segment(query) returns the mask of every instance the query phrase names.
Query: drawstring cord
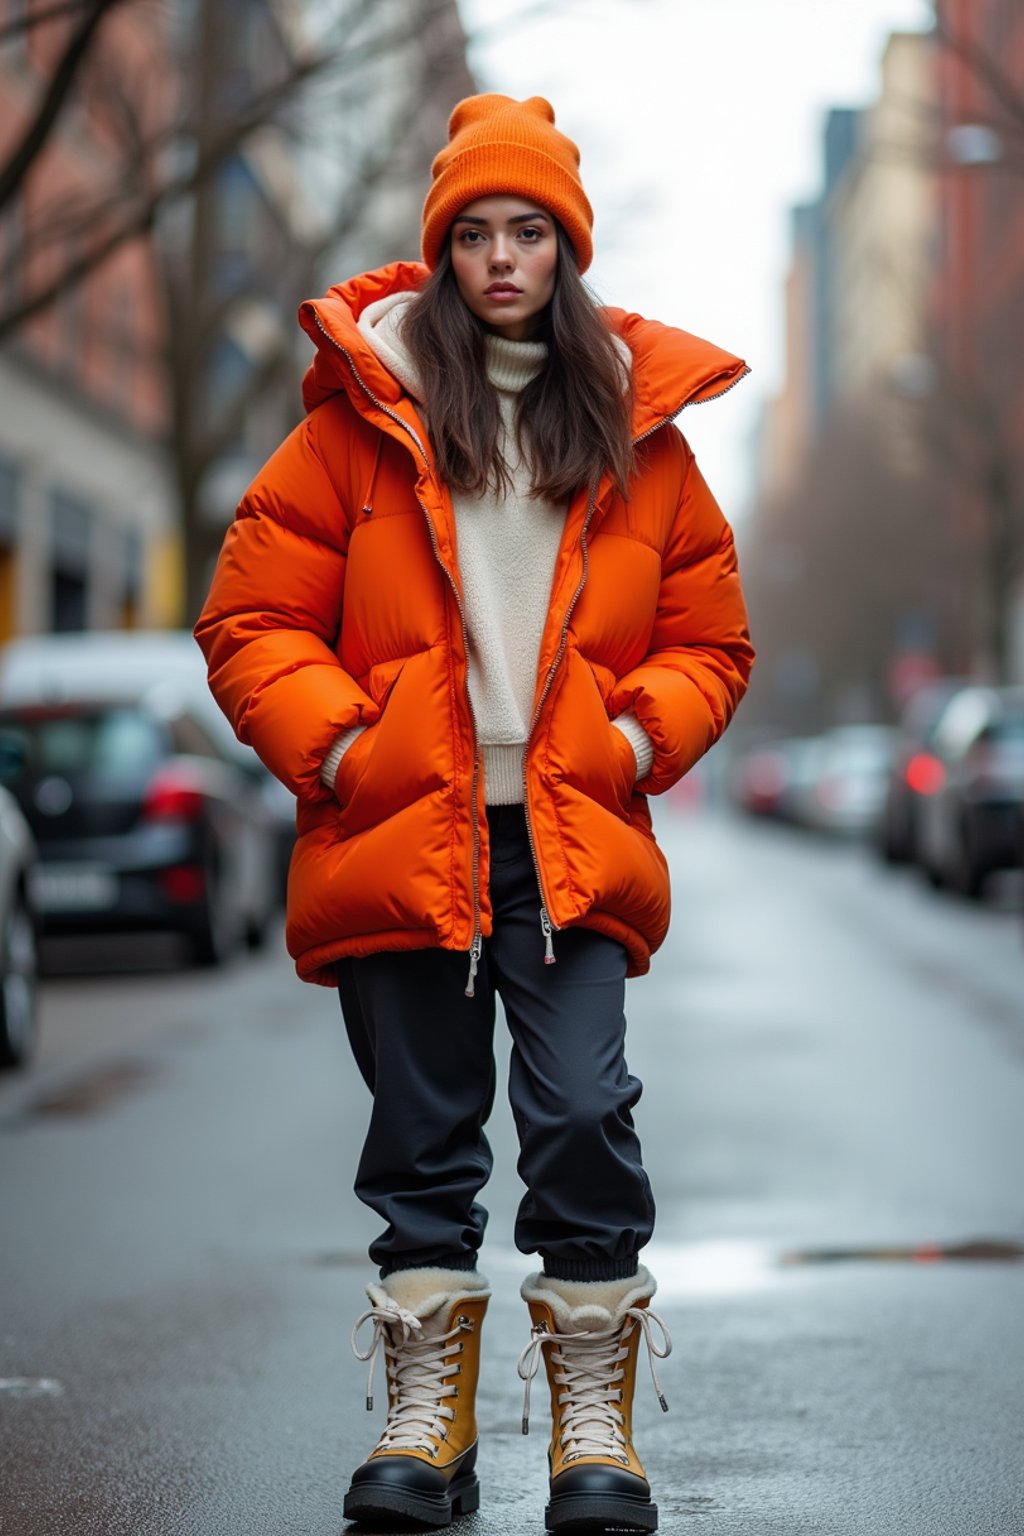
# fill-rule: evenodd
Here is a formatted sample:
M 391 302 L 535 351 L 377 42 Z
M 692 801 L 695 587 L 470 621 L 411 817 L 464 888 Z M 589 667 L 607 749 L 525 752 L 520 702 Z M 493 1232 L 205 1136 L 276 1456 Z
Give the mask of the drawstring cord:
M 368 516 L 373 513 L 373 495 L 375 483 L 379 468 L 383 444 L 383 433 L 378 432 L 374 457 L 369 480 L 362 504 L 362 514 Z

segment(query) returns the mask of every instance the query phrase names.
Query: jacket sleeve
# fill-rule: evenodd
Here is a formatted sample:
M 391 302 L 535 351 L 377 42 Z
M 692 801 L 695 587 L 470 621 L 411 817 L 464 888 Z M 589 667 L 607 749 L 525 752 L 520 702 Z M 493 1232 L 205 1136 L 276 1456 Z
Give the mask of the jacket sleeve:
M 708 487 L 685 440 L 673 428 L 673 452 L 682 454 L 680 494 L 664 551 L 656 617 L 647 655 L 642 662 L 619 680 L 608 704 L 613 712 L 632 710 L 654 744 L 654 765 L 636 787 L 643 793 L 662 793 L 678 781 L 722 735 L 747 687 L 755 655 L 750 639 L 747 613 L 740 582 L 732 531 Z
M 224 540 L 212 585 L 194 634 L 207 660 L 210 689 L 241 740 L 252 746 L 265 765 L 300 798 L 324 800 L 332 793 L 319 774 L 323 759 L 341 731 L 377 720 L 379 709 L 341 665 L 334 649 L 340 629 L 347 553 L 348 526 L 340 500 L 316 448 L 311 418 L 307 418 L 281 445 L 246 492 Z

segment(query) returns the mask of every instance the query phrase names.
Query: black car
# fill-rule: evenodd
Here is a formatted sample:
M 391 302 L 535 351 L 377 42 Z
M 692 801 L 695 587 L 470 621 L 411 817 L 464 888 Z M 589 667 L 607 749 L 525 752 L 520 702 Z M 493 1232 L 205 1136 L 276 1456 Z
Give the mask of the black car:
M 1021 867 L 1020 825 L 1024 807 L 1024 688 L 977 685 L 961 689 L 948 704 L 935 729 L 932 747 L 939 767 L 934 791 L 921 805 L 916 854 L 920 864 L 933 886 L 947 886 L 973 898 L 981 894 L 990 874 Z
M 257 778 L 223 754 L 195 712 L 156 689 L 150 699 L 77 698 L 58 702 L 28 702 L 0 707 L 0 738 L 16 744 L 24 765 L 7 783 L 33 833 L 39 856 L 32 893 L 44 934 L 143 929 L 174 930 L 186 936 L 199 963 L 216 964 L 245 939 L 253 947 L 262 941 L 278 900 L 272 821 Z
M 917 845 L 923 804 L 939 789 L 944 776 L 942 765 L 933 749 L 936 729 L 949 700 L 969 683 L 963 678 L 946 677 L 935 679 L 916 690 L 903 708 L 889 768 L 882 813 L 877 829 L 877 846 L 884 859 L 891 864 L 914 863 L 917 857 Z
M 38 1020 L 37 978 L 37 923 L 31 897 L 36 855 L 29 828 L 13 797 L 0 785 L 0 1069 L 23 1067 L 29 1062 L 35 1049 Z M 19 766 L 18 756 L 0 752 L 0 777 L 5 777 Z

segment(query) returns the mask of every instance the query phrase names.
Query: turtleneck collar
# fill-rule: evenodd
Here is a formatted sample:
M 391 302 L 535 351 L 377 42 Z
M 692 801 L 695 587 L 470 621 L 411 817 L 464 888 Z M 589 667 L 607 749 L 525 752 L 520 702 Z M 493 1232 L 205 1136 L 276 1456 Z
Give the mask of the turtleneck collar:
M 422 384 L 401 332 L 402 319 L 415 294 L 402 293 L 388 296 L 367 306 L 359 317 L 359 330 L 389 369 L 413 398 L 422 404 L 424 396 Z M 487 334 L 485 342 L 486 369 L 489 382 L 499 392 L 513 394 L 520 392 L 543 369 L 549 352 L 545 342 L 513 341 L 496 334 Z
M 518 393 L 540 373 L 547 361 L 548 349 L 546 342 L 514 341 L 500 335 L 488 333 L 485 340 L 486 369 L 488 380 L 496 390 L 507 393 Z

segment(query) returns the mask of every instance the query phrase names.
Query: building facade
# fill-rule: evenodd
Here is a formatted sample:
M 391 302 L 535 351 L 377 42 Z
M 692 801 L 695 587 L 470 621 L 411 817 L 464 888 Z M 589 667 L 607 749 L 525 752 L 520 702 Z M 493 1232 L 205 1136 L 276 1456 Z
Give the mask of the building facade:
M 117 8 L 103 23 L 81 85 L 14 197 L 0 211 L 0 406 L 0 639 L 19 633 L 168 623 L 174 604 L 175 514 L 166 456 L 167 404 L 162 353 L 163 312 L 148 239 L 127 239 L 93 274 L 61 291 L 55 302 L 17 324 L 18 313 L 96 241 L 115 229 L 123 211 L 117 187 L 126 121 L 142 134 L 152 130 L 166 100 L 166 54 L 158 7 L 144 4 Z M 25 29 L 0 48 L 0 165 L 5 165 L 34 115 L 75 19 L 64 16 L 33 26 L 33 8 L 7 0 L 0 8 L 4 22 L 27 21 Z M 135 93 L 123 106 L 101 85 L 113 68 Z
M 939 216 L 931 290 L 936 402 L 943 415 L 949 457 L 944 511 L 956 538 L 961 566 L 963 664 L 986 675 L 1024 682 L 1024 367 L 1024 91 L 1024 9 L 1013 0 L 944 0 L 939 9 L 940 43 L 937 53 Z
M 0 637 L 48 630 L 188 624 L 201 601 L 224 529 L 247 482 L 302 413 L 299 386 L 309 350 L 295 322 L 299 301 L 350 271 L 418 250 L 419 215 L 431 160 L 455 100 L 473 90 L 456 0 L 390 0 L 350 10 L 292 0 L 134 0 L 106 16 L 70 98 L 17 195 L 0 208 Z M 0 22 L 17 30 L 0 49 L 0 171 L 30 122 L 78 16 L 38 0 L 0 0 Z M 22 309 L 124 221 L 150 206 L 155 214 L 80 282 L 66 284 L 29 316 Z

